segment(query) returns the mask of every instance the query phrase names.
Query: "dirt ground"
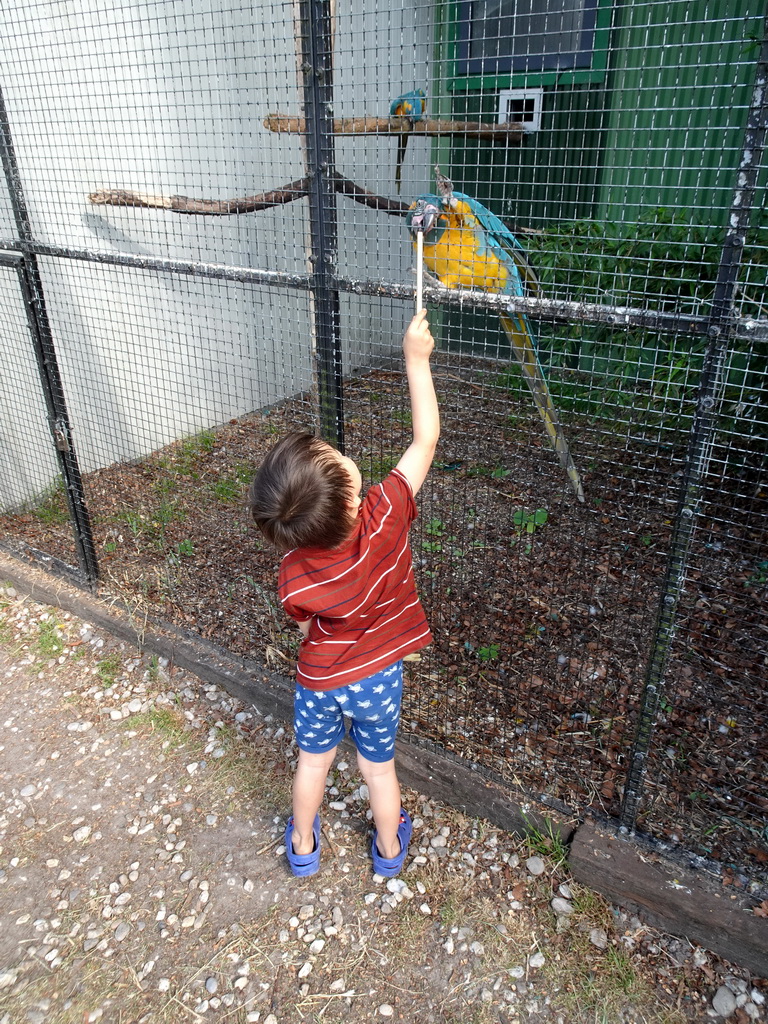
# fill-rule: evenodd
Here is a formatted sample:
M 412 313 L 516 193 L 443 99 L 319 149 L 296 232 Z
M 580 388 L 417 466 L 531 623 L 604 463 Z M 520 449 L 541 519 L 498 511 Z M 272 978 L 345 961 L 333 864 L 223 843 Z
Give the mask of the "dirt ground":
M 342 750 L 329 779 L 323 814 L 323 862 L 318 876 L 298 881 L 286 869 L 282 840 L 295 748 L 282 723 L 262 717 L 227 694 L 62 612 L 23 599 L 9 586 L 0 589 L 0 699 L 3 726 L 0 771 L 0 1024 L 54 1024 L 227 1021 L 233 1024 L 395 1020 L 463 1024 L 683 1023 L 727 1018 L 737 1024 L 764 1020 L 768 985 L 680 938 L 660 934 L 570 879 L 564 850 L 545 836 L 515 837 L 431 800 L 428 793 L 404 792 L 404 802 L 414 818 L 415 836 L 402 878 L 386 882 L 371 875 L 365 795 L 351 757 Z
M 435 465 L 419 495 L 420 514 L 412 533 L 416 577 L 435 639 L 418 664 L 410 666 L 402 726 L 411 736 L 492 770 L 505 780 L 556 798 L 579 813 L 588 807 L 615 817 L 619 812 L 668 553 L 686 438 L 639 409 L 616 410 L 612 423 L 569 414 L 568 433 L 588 498 L 583 506 L 575 500 L 528 399 L 500 363 L 440 352 L 433 358 L 443 429 Z M 713 481 L 695 538 L 677 636 L 659 709 L 639 827 L 654 836 L 722 863 L 738 886 L 768 882 L 768 845 L 765 839 L 768 707 L 765 697 L 765 645 L 764 497 L 733 481 Z M 277 605 L 274 586 L 279 558 L 261 543 L 245 509 L 245 489 L 263 455 L 281 433 L 313 424 L 308 396 L 303 396 L 167 446 L 134 463 L 117 463 L 87 475 L 84 482 L 104 588 L 133 606 L 195 632 L 238 655 L 261 651 L 288 672 L 298 636 Z M 359 464 L 366 485 L 381 479 L 407 445 L 410 426 L 403 372 L 380 368 L 344 382 L 346 450 Z M 73 564 L 72 533 L 61 493 L 24 513 L 0 517 L 0 531 Z

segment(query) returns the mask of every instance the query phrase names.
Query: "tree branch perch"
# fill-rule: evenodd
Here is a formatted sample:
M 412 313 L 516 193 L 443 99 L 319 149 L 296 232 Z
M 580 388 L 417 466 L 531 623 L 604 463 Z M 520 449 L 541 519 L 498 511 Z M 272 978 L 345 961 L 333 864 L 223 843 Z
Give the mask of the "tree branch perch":
M 308 179 L 303 177 L 281 188 L 254 196 L 223 200 L 195 199 L 180 195 L 166 197 L 123 190 L 100 190 L 89 195 L 92 204 L 169 210 L 175 213 L 218 216 L 255 212 L 294 201 L 307 195 Z M 376 195 L 334 171 L 333 184 L 335 191 L 371 208 L 393 215 L 405 215 L 410 204 Z

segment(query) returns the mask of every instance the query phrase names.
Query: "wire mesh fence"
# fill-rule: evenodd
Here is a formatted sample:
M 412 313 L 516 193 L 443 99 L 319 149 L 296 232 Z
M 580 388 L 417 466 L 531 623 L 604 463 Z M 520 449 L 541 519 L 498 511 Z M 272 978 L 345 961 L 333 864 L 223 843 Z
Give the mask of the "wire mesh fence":
M 0 506 L 5 544 L 55 556 L 124 598 L 237 652 L 265 658 L 288 672 L 298 644 L 275 599 L 277 560 L 250 528 L 243 493 L 261 457 L 282 432 L 304 426 L 343 446 L 370 484 L 386 475 L 410 440 L 410 412 L 398 344 L 413 307 L 414 253 L 405 215 L 420 196 L 438 215 L 425 240 L 426 294 L 438 347 L 433 363 L 444 426 L 435 467 L 421 493 L 414 537 L 415 569 L 436 642 L 409 669 L 403 731 L 534 795 L 546 794 L 581 813 L 589 808 L 765 881 L 766 583 L 766 397 L 768 365 L 766 173 L 759 166 L 766 115 L 763 9 L 755 0 L 733 0 L 719 9 L 691 0 L 622 4 L 601 0 L 365 5 L 197 3 L 78 2 L 5 5 L 3 12 L 3 162 L 8 187 L 0 199 L 0 343 L 8 370 L 0 384 Z M 534 344 L 545 380 L 531 388 L 524 363 Z M 553 411 L 561 427 L 556 450 L 542 423 Z

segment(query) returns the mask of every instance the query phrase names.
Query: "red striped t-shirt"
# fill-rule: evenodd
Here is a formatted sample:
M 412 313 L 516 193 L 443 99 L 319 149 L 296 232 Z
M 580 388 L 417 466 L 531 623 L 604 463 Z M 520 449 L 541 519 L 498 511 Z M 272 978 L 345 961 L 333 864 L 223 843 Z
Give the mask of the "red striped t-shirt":
M 407 531 L 417 514 L 410 485 L 404 474 L 394 469 L 383 482 L 370 489 L 360 507 L 356 527 L 350 538 L 335 549 L 294 549 L 285 555 L 280 566 L 278 590 L 285 612 L 297 621 L 312 620 L 308 637 L 301 642 L 296 680 L 311 690 L 328 690 L 368 677 L 431 642 L 432 636 L 416 590 Z

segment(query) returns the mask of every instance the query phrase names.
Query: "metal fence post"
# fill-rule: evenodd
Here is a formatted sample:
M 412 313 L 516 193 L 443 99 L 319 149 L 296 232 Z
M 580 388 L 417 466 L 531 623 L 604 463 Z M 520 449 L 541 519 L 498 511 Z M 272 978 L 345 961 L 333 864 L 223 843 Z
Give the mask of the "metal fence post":
M 690 542 L 698 509 L 702 481 L 709 459 L 715 431 L 715 411 L 723 364 L 735 330 L 732 313 L 736 283 L 744 249 L 768 122 L 768 23 L 767 19 L 745 131 L 741 156 L 718 271 L 708 327 L 709 343 L 706 351 L 677 506 L 669 556 L 656 621 L 654 641 L 641 698 L 641 705 L 629 763 L 619 823 L 622 831 L 630 831 L 635 825 L 644 789 L 647 760 L 676 624 L 678 604 L 685 580 Z
M 65 487 L 66 500 L 73 530 L 79 566 L 93 588 L 98 578 L 99 572 L 88 511 L 54 344 L 49 322 L 37 258 L 31 246 L 33 241 L 30 223 L 3 96 L 0 89 L 0 152 L 23 257 L 18 269 L 21 291 L 47 409 L 50 428 Z
M 344 439 L 339 291 L 335 280 L 337 247 L 336 203 L 333 176 L 335 163 L 333 127 L 333 38 L 330 0 L 300 0 L 299 9 L 301 29 L 301 71 L 303 76 L 311 241 L 311 261 L 313 268 L 314 309 L 321 430 L 322 436 L 344 450 Z

